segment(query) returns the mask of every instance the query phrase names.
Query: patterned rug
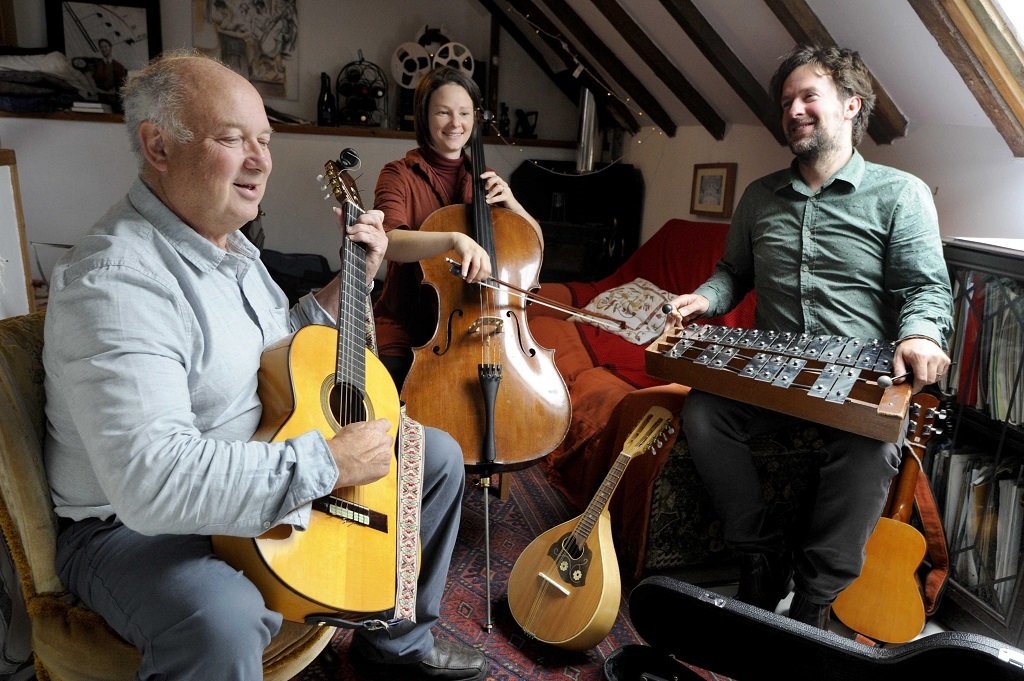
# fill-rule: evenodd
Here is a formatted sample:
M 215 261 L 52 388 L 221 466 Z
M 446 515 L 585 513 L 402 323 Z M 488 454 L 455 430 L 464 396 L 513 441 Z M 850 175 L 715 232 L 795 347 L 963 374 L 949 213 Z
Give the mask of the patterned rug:
M 502 501 L 493 493 L 489 499 L 492 632 L 486 631 L 487 614 L 483 492 L 476 485 L 476 475 L 468 478 L 460 531 L 450 570 L 440 620 L 434 631 L 437 637 L 459 640 L 484 652 L 490 663 L 488 679 L 499 681 L 519 679 L 593 681 L 604 680 L 604 661 L 623 645 L 643 643 L 629 619 L 627 594 L 623 595 L 618 618 L 610 634 L 595 648 L 585 653 L 570 652 L 527 638 L 512 617 L 505 595 L 509 576 L 517 558 L 536 536 L 560 523 L 579 515 L 546 481 L 542 464 L 511 474 L 511 492 L 508 500 Z M 331 643 L 341 659 L 335 669 L 325 669 L 319 660 L 292 681 L 346 681 L 359 678 L 348 663 L 346 653 L 351 633 L 342 630 Z M 715 681 L 723 678 L 695 669 L 701 678 Z

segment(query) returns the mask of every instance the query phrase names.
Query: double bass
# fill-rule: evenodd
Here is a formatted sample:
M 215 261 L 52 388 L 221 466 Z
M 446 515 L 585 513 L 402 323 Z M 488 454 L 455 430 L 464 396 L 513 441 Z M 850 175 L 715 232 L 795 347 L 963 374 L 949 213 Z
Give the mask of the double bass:
M 413 349 L 413 361 L 401 393 L 409 415 L 420 423 L 445 430 L 461 445 L 467 470 L 477 473 L 483 489 L 487 603 L 487 630 L 491 631 L 489 500 L 490 477 L 493 473 L 527 468 L 560 444 L 568 430 L 572 411 L 567 388 L 553 361 L 553 351 L 537 345 L 528 327 L 525 292 L 538 289 L 542 252 L 540 238 L 529 222 L 509 209 L 488 206 L 485 200 L 483 144 L 483 126 L 489 119 L 487 114 L 477 119 L 470 142 L 473 179 L 473 203 L 447 206 L 432 213 L 420 226 L 420 231 L 465 233 L 485 249 L 491 262 L 492 283 L 469 285 L 458 276 L 460 265 L 451 263 L 452 251 L 420 262 L 424 285 L 432 287 L 437 297 L 438 320 L 433 334 L 426 344 Z
M 438 321 L 429 342 L 413 350 L 414 358 L 401 394 L 409 415 L 421 423 L 446 430 L 462 446 L 467 470 L 483 475 L 526 468 L 560 444 L 568 429 L 572 411 L 566 386 L 553 361 L 553 351 L 539 346 L 533 338 L 527 322 L 525 298 L 512 289 L 537 290 L 542 256 L 541 240 L 527 220 L 508 209 L 492 207 L 485 202 L 483 143 L 484 118 L 478 117 L 470 143 L 473 179 L 473 203 L 446 206 L 432 213 L 420 226 L 420 231 L 463 232 L 475 240 L 489 255 L 493 279 L 509 286 L 469 285 L 456 275 L 459 267 L 448 262 L 454 251 L 421 261 L 423 284 L 433 288 L 438 300 Z

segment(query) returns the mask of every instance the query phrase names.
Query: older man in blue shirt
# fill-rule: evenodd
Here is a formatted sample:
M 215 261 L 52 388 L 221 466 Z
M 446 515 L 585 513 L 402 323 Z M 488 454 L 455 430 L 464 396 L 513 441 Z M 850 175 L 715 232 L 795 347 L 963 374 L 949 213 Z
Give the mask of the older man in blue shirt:
M 944 351 L 952 326 L 952 302 L 933 200 L 926 184 L 910 174 L 865 161 L 855 148 L 865 131 L 874 100 L 868 72 L 856 51 L 801 46 L 788 55 L 772 79 L 772 92 L 781 109 L 783 129 L 795 158 L 791 167 L 755 181 L 745 191 L 732 222 L 724 254 L 712 276 L 694 291 L 671 301 L 676 322 L 723 314 L 736 305 L 752 287 L 757 291 L 756 324 L 760 329 L 898 340 L 892 368 L 895 376 L 911 371 L 915 390 L 937 381 L 951 362 Z M 725 540 L 740 556 L 739 599 L 773 611 L 788 591 L 791 578 L 795 585 L 790 617 L 826 629 L 833 599 L 861 573 L 866 542 L 879 517 L 900 458 L 898 446 L 821 426 L 825 444 L 813 510 L 803 542 L 789 554 L 780 528 L 768 514 L 747 442 L 755 435 L 779 428 L 795 420 L 768 410 L 695 391 L 686 400 L 682 423 L 693 459 L 723 521 Z
M 56 569 L 67 587 L 143 653 L 139 679 L 262 679 L 262 652 L 283 621 L 248 580 L 213 554 L 209 534 L 252 537 L 282 523 L 303 529 L 309 521 L 312 501 L 341 488 L 367 484 L 387 474 L 395 456 L 387 419 L 351 423 L 328 439 L 317 430 L 275 443 L 250 442 L 262 415 L 256 380 L 263 350 L 305 324 L 335 324 L 330 310 L 338 310 L 341 285 L 337 279 L 291 308 L 239 229 L 256 216 L 272 166 L 269 144 L 272 132 L 259 93 L 243 78 L 214 60 L 190 52 L 166 55 L 144 69 L 123 89 L 127 127 L 141 170 L 126 198 L 112 208 L 54 269 L 46 323 L 44 353 L 48 425 L 46 465 L 60 526 Z M 352 645 L 370 674 L 398 666 L 424 678 L 477 679 L 486 672 L 486 660 L 480 652 L 432 636 L 459 522 L 464 476 L 460 447 L 446 433 L 428 428 L 425 434 L 421 524 L 422 556 L 415 624 L 404 636 L 359 630 Z M 380 211 L 369 211 L 346 229 L 350 240 L 365 244 L 369 284 L 387 247 Z

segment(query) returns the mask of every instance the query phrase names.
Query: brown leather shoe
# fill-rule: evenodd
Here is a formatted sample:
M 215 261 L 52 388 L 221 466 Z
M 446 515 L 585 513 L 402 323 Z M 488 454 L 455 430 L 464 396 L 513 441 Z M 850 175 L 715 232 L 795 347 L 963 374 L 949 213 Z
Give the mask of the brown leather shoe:
M 398 678 L 442 680 L 447 681 L 478 681 L 485 678 L 488 668 L 487 659 L 481 652 L 457 641 L 436 639 L 433 648 L 424 659 L 416 663 L 402 664 L 387 664 L 370 659 L 359 639 L 355 639 L 349 649 L 349 660 L 354 669 L 362 675 L 377 679 Z
M 800 592 L 795 592 L 792 601 L 789 612 L 790 618 L 818 628 L 823 630 L 827 630 L 829 625 L 831 609 L 831 603 L 823 604 L 816 603 L 806 599 Z

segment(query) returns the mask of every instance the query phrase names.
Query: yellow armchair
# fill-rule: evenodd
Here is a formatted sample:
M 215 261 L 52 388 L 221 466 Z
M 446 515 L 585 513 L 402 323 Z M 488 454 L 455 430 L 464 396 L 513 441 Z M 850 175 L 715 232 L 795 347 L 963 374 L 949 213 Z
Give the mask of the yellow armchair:
M 130 681 L 140 662 L 139 652 L 110 629 L 100 616 L 81 605 L 64 587 L 54 570 L 56 523 L 41 454 L 45 428 L 42 352 L 44 313 L 37 313 L 0 320 L 0 527 L 18 575 L 31 628 L 31 640 L 37 677 L 42 681 Z M 328 627 L 310 627 L 286 621 L 264 653 L 264 679 L 279 681 L 292 679 L 314 660 L 329 643 L 335 630 Z

